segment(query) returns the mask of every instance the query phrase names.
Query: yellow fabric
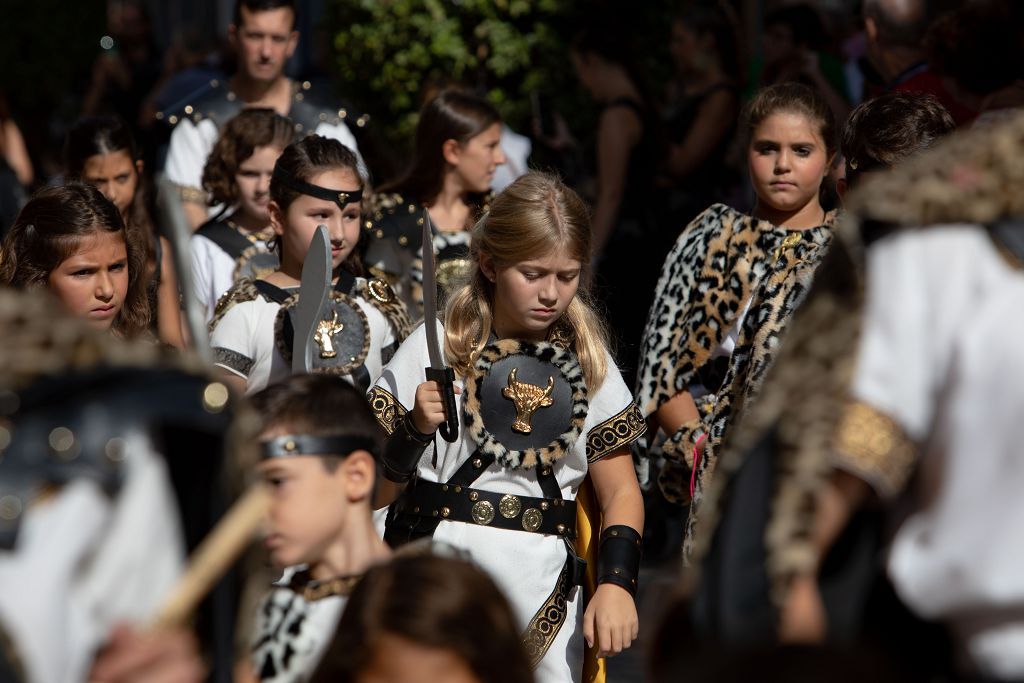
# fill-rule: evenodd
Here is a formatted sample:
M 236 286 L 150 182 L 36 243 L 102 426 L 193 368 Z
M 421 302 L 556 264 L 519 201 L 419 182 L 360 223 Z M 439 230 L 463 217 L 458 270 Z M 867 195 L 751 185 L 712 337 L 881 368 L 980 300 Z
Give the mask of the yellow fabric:
M 577 510 L 577 539 L 576 548 L 579 555 L 587 561 L 587 569 L 583 588 L 584 592 L 584 610 L 596 590 L 599 537 L 602 526 L 600 510 L 590 478 L 588 476 L 579 489 L 576 500 Z M 606 679 L 605 659 L 596 657 L 597 652 L 596 648 L 589 648 L 584 641 L 583 683 L 605 683 Z

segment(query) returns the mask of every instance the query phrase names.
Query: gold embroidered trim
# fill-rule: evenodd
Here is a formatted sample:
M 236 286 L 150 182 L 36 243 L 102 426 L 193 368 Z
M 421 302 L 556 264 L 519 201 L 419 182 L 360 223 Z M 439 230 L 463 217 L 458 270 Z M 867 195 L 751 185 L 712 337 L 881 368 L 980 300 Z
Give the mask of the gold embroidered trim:
M 851 402 L 844 409 L 835 435 L 834 452 L 840 466 L 857 474 L 876 487 L 880 496 L 888 497 L 899 493 L 910 476 L 916 460 L 917 449 L 902 429 L 892 418 L 863 402 Z
M 587 449 L 587 459 L 590 464 L 598 461 L 618 449 L 627 446 L 645 433 L 647 428 L 646 422 L 638 406 L 631 404 L 618 414 L 593 428 L 588 432 Z
M 378 422 L 390 437 L 394 432 L 406 414 L 406 410 L 391 393 L 379 386 L 375 386 L 367 393 L 371 408 Z
M 569 590 L 569 569 L 566 565 L 559 576 L 553 591 L 544 604 L 531 620 L 522 637 L 523 644 L 532 669 L 536 668 L 547 652 L 565 621 L 567 614 L 567 602 Z
M 207 199 L 207 194 L 201 189 L 193 187 L 181 185 L 177 186 L 179 195 L 182 201 L 201 204 L 205 206 Z

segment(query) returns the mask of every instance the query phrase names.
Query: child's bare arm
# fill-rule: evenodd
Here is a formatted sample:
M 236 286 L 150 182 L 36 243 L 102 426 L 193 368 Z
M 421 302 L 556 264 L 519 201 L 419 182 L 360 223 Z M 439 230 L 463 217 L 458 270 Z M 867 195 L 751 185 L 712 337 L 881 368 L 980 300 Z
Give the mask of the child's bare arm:
M 643 528 L 644 517 L 642 498 L 628 450 L 624 448 L 591 465 L 589 472 L 602 513 L 603 529 L 616 531 L 612 527 L 619 527 L 624 533 L 635 532 L 637 541 Z M 632 591 L 614 582 L 601 582 L 584 614 L 584 636 L 591 646 L 597 645 L 599 656 L 612 656 L 629 647 L 638 635 L 639 620 L 634 599 L 635 582 Z M 599 583 L 602 579 L 601 565 L 605 560 L 606 551 L 601 550 L 602 561 L 599 565 Z M 628 583 L 633 577 L 627 577 L 628 571 L 621 577 Z M 639 560 L 639 546 L 635 559 Z

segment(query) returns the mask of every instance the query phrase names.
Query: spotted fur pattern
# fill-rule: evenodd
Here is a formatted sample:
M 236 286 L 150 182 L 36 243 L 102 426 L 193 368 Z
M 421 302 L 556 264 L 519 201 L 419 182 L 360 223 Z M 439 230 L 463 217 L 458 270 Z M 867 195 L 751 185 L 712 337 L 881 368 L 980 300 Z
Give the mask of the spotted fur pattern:
M 255 300 L 261 296 L 252 279 L 244 278 L 237 282 L 226 292 L 219 299 L 215 307 L 213 316 L 208 324 L 208 332 L 212 333 L 220 321 L 233 306 L 239 303 Z
M 392 326 L 399 342 L 405 339 L 412 330 L 412 321 L 405 305 L 398 297 L 386 281 L 378 277 L 371 280 L 358 279 L 354 294 L 376 308 L 382 313 Z
M 792 317 L 806 297 L 813 282 L 815 271 L 827 253 L 832 237 L 831 216 L 827 225 L 803 231 L 801 241 L 791 248 L 780 251 L 778 260 L 773 258 L 768 272 L 754 293 L 724 380 L 706 424 L 708 435 L 700 461 L 697 465 L 696 485 L 687 526 L 687 538 L 692 539 L 695 520 L 700 513 L 702 492 L 715 470 L 716 456 L 727 437 L 731 425 L 741 417 L 747 407 L 754 404 L 767 374 L 780 350 L 782 338 Z
M 635 399 L 645 417 L 653 414 L 662 404 L 694 383 L 697 373 L 725 339 L 756 285 L 769 269 L 773 255 L 791 232 L 743 214 L 725 205 L 715 204 L 698 216 L 681 234 L 664 264 L 643 336 Z M 634 453 L 642 458 L 637 463 L 643 481 L 646 465 L 643 456 L 653 455 L 641 439 Z M 693 444 L 679 444 L 681 451 L 692 450 Z

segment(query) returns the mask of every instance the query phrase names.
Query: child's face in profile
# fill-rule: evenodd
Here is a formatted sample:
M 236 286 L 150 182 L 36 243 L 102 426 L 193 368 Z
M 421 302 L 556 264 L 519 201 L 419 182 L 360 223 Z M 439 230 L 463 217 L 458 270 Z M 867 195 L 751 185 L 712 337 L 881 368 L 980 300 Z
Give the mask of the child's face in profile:
M 80 238 L 72 254 L 58 265 L 48 276 L 48 286 L 70 314 L 85 319 L 95 326 L 104 329 L 109 329 L 124 304 L 129 284 L 129 278 L 126 246 L 122 233 L 96 230 L 93 234 Z
M 481 255 L 481 270 L 495 285 L 494 319 L 496 328 L 502 336 L 528 340 L 544 340 L 551 325 L 560 318 L 575 296 L 579 285 L 582 263 L 569 255 L 564 248 L 550 255 L 520 262 L 507 267 L 496 267 L 486 254 Z
M 336 269 L 347 259 L 358 242 L 360 231 L 361 203 L 348 203 L 342 209 L 334 202 L 307 195 L 299 195 L 292 202 L 282 216 L 280 211 L 271 212 L 275 231 L 280 236 L 286 257 L 298 265 L 302 264 L 318 225 L 324 224 L 327 228 L 331 247 L 332 267 Z M 308 182 L 321 187 L 343 191 L 353 191 L 360 188 L 359 179 L 351 169 L 337 168 L 313 176 Z
M 280 148 L 265 146 L 255 148 L 252 155 L 247 159 L 241 162 L 235 175 L 235 181 L 238 191 L 239 209 L 252 219 L 261 222 L 265 225 L 269 223 L 269 186 L 275 163 L 282 152 Z
M 753 132 L 748 152 L 748 163 L 752 182 L 759 201 L 778 211 L 798 211 L 817 199 L 820 188 L 829 166 L 826 147 L 818 124 L 802 114 L 781 111 L 768 116 Z
M 490 189 L 497 167 L 507 162 L 500 143 L 501 135 L 501 124 L 495 123 L 484 131 L 473 137 L 453 152 L 450 162 L 467 191 L 481 193 L 486 192 Z
M 345 527 L 351 504 L 344 463 L 332 458 L 337 467 L 332 471 L 328 470 L 329 461 L 317 454 L 265 459 L 258 467 L 259 474 L 267 489 L 270 497 L 265 540 L 265 546 L 274 565 L 281 568 L 301 564 L 310 565 L 311 570 L 324 560 L 328 549 L 338 541 Z M 268 439 L 287 434 L 283 429 L 277 432 L 267 432 L 260 438 Z

